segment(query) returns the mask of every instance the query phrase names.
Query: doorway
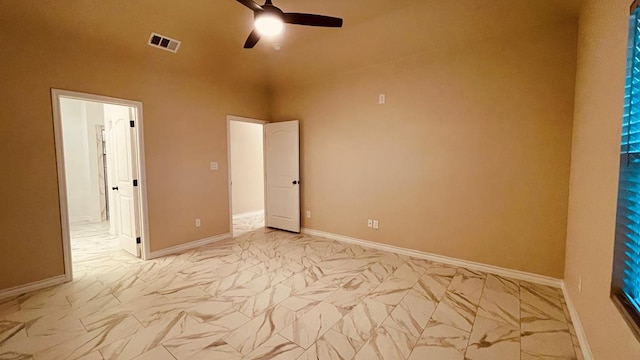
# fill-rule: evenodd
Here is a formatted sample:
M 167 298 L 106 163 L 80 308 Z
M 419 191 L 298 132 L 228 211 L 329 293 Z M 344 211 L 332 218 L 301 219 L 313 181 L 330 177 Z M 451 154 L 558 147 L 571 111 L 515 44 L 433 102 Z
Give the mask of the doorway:
M 67 280 L 72 280 L 74 272 L 83 273 L 101 268 L 98 259 L 122 259 L 149 258 L 147 209 L 144 170 L 144 157 L 142 143 L 142 104 L 138 102 L 89 94 L 53 89 L 52 96 L 61 216 L 62 223 L 65 269 Z
M 271 123 L 264 121 L 233 116 L 227 116 L 227 134 L 229 174 L 229 190 L 230 230 L 233 237 L 261 228 L 266 227 L 299 233 L 301 229 L 300 210 L 299 121 L 295 120 Z
M 228 138 L 230 201 L 231 228 L 232 236 L 238 236 L 265 226 L 264 161 L 264 153 L 263 130 L 265 121 L 233 116 L 228 116 Z

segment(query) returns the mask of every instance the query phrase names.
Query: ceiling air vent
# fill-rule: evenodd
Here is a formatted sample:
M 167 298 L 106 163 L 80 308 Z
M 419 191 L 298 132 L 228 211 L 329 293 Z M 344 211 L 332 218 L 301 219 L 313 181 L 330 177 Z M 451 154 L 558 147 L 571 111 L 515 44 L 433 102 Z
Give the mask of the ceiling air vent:
M 176 53 L 180 46 L 181 42 L 159 34 L 151 33 L 149 40 L 148 45 Z

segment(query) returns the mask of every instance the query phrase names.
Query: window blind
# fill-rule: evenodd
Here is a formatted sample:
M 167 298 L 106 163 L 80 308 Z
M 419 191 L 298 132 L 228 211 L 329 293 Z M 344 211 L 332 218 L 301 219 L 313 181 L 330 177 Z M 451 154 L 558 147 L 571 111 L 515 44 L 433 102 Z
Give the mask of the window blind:
M 626 298 L 627 302 L 635 308 L 636 313 L 640 313 L 640 15 L 640 8 L 635 8 L 630 16 L 629 37 L 622 132 L 620 152 L 620 165 L 615 250 L 614 277 L 613 285 L 614 291 L 621 292 Z

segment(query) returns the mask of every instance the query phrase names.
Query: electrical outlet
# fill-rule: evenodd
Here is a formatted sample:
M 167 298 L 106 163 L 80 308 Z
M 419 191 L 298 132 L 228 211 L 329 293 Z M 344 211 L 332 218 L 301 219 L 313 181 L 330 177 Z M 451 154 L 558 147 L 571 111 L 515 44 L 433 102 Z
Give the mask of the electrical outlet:
M 369 219 L 368 218 L 367 226 L 370 228 L 374 227 L 373 226 L 373 220 Z
M 210 165 L 210 170 L 214 171 L 218 170 L 219 166 L 218 167 L 218 162 L 211 162 Z
M 201 221 L 198 217 L 198 219 L 195 219 L 195 225 L 196 227 L 200 227 L 201 225 Z
M 306 216 L 307 218 L 311 218 L 311 211 L 309 210 L 306 211 Z
M 373 220 L 373 228 L 377 230 L 378 228 L 379 230 L 379 221 L 377 220 Z

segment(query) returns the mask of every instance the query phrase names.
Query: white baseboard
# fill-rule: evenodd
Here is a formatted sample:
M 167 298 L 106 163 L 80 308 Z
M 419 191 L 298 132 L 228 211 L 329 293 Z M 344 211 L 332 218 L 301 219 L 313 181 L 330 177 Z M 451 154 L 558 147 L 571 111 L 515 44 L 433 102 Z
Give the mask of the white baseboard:
M 264 216 L 264 210 L 259 210 L 255 211 L 251 211 L 249 212 L 240 213 L 233 215 L 233 218 L 236 219 L 242 219 L 256 216 L 260 215 Z
M 29 292 L 61 284 L 67 282 L 66 275 L 60 275 L 54 277 L 10 288 L 6 289 L 0 290 L 0 300 L 17 296 Z
M 385 244 L 350 237 L 306 228 L 302 228 L 302 233 L 326 238 L 338 241 L 395 253 L 438 262 L 480 271 L 497 275 L 554 287 L 561 288 L 563 283 L 561 279 L 554 278 L 542 275 L 490 265 L 433 254 Z
M 153 259 L 165 256 L 184 251 L 203 246 L 220 241 L 231 238 L 231 233 L 225 233 L 216 236 L 210 237 L 171 247 L 151 252 L 150 259 Z
M 565 301 L 570 314 L 577 337 L 579 341 L 583 356 L 585 360 L 593 360 L 594 358 L 587 340 L 585 332 L 580 319 L 578 313 L 573 304 L 566 286 L 565 282 L 563 280 L 561 288 L 565 299 Z

